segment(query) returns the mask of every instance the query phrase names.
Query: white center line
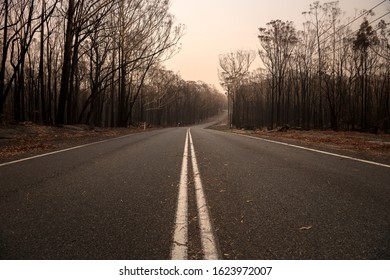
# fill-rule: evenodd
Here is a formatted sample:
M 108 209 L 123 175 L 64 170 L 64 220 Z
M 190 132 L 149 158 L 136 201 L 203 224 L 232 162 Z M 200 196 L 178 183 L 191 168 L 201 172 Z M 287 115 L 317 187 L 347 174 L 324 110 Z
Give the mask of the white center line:
M 201 244 L 202 244 L 203 256 L 205 260 L 215 260 L 219 259 L 219 256 L 213 231 L 208 208 L 201 180 L 191 133 L 189 128 L 186 134 L 182 163 L 179 188 L 176 216 L 174 227 L 174 231 L 173 242 L 171 248 L 171 260 L 184 260 L 188 259 L 188 185 L 189 181 L 188 178 L 190 175 L 188 171 L 188 166 L 189 158 L 191 157 L 195 189 L 197 211 L 199 223 Z
M 171 250 L 171 259 L 176 260 L 184 260 L 188 258 L 188 245 L 187 247 L 188 239 L 188 175 L 188 140 L 189 130 L 187 130 L 184 149 L 179 187 L 179 191 L 177 207 L 176 218 L 174 229 L 174 233 L 173 242 Z
M 189 134 L 190 146 L 195 187 L 199 224 L 202 247 L 204 255 L 204 259 L 209 260 L 218 260 L 218 252 L 214 235 L 211 223 L 210 216 L 201 180 L 194 148 L 192 137 L 190 130 L 188 132 Z

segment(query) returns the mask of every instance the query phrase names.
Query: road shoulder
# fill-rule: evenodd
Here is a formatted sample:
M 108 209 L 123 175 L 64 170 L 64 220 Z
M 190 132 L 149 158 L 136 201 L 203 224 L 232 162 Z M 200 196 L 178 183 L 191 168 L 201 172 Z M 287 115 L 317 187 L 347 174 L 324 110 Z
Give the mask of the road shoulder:
M 91 128 L 83 125 L 77 126 L 61 126 L 63 127 L 38 125 L 27 122 L 22 124 L 4 125 L 0 126 L 0 163 L 4 163 L 42 154 L 70 148 L 95 142 L 101 141 L 126 135 L 148 131 L 158 129 L 156 128 L 147 128 L 139 127 L 117 128 Z
M 232 129 L 228 129 L 226 125 L 220 123 L 208 128 L 211 129 L 239 135 L 249 136 L 259 138 L 286 143 L 312 149 L 317 149 L 325 152 L 334 153 L 342 155 L 385 164 L 390 164 L 390 134 L 374 134 L 355 132 L 313 130 L 307 131 L 290 129 L 286 131 L 246 130 Z

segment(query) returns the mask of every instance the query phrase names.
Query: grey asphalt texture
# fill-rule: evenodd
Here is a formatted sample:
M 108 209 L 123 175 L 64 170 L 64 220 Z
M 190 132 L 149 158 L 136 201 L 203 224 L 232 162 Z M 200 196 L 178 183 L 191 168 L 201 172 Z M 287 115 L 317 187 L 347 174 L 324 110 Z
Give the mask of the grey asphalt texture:
M 191 130 L 201 176 L 220 253 L 221 259 L 390 259 L 390 169 L 277 144 L 195 126 Z M 0 259 L 169 259 L 172 239 L 184 143 L 187 128 L 178 127 L 135 134 L 68 151 L 0 167 Z M 202 258 L 194 198 L 193 183 L 189 180 L 189 246 L 190 258 Z

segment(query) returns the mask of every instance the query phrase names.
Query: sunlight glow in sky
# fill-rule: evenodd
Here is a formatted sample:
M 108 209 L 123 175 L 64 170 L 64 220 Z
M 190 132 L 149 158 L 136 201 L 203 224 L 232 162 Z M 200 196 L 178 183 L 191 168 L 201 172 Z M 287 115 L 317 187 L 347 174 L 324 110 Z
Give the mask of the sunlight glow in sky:
M 258 51 L 259 47 L 257 36 L 259 27 L 265 27 L 269 21 L 277 19 L 293 21 L 297 29 L 301 29 L 302 25 L 306 18 L 301 13 L 309 10 L 309 6 L 315 0 L 206 0 L 171 0 L 171 12 L 175 17 L 177 23 L 183 23 L 186 27 L 185 34 L 181 41 L 181 51 L 165 63 L 166 68 L 180 74 L 184 80 L 202 81 L 215 85 L 220 89 L 217 71 L 219 55 L 225 53 L 241 49 Z M 370 9 L 384 0 L 340 0 L 339 6 L 346 13 L 344 17 L 354 19 L 362 9 Z M 381 16 L 390 10 L 390 2 L 389 0 L 374 10 L 375 14 L 374 18 Z M 258 57 L 253 64 L 252 69 L 260 67 L 261 63 Z M 390 14 L 383 19 L 390 22 Z M 355 30 L 363 19 L 359 19 Z M 331 1 L 320 1 L 323 3 Z

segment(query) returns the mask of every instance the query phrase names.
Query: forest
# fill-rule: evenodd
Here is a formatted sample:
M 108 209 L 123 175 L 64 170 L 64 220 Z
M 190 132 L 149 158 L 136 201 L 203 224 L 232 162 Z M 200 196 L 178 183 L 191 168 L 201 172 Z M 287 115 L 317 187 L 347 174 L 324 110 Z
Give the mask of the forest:
M 164 68 L 163 63 L 180 50 L 180 40 L 184 33 L 184 26 L 176 23 L 174 17 L 169 11 L 170 1 L 166 0 L 70 0 L 66 1 L 54 0 L 1 0 L 0 10 L 0 121 L 5 122 L 31 122 L 48 125 L 85 124 L 92 126 L 113 127 L 124 127 L 144 122 L 154 125 L 175 125 L 196 123 L 216 114 L 225 106 L 226 98 L 212 86 L 201 82 L 185 81 L 177 74 Z
M 260 46 L 258 52 L 242 50 L 219 55 L 219 78 L 229 97 L 229 124 L 239 128 L 263 128 L 274 129 L 278 127 L 293 127 L 301 129 L 318 129 L 353 130 L 376 133 L 380 131 L 390 133 L 390 35 L 389 23 L 385 21 L 390 12 L 390 7 L 385 7 L 388 12 L 383 14 L 375 14 L 375 8 L 388 5 L 388 1 L 383 1 L 370 9 L 362 11 L 353 18 L 346 18 L 344 12 L 340 9 L 338 1 L 323 3 L 316 1 L 301 14 L 305 22 L 302 29 L 297 29 L 292 21 L 272 20 L 265 26 L 258 29 L 258 38 Z M 248 71 L 257 55 L 261 58 L 262 65 L 257 70 Z

